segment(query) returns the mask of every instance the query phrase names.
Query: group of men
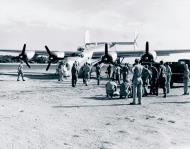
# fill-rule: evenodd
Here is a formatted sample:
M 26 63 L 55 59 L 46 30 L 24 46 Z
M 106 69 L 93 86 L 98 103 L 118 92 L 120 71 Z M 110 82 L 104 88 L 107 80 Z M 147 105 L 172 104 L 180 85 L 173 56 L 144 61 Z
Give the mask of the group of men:
M 168 93 L 170 93 L 170 85 L 172 73 L 169 63 L 163 63 L 163 61 L 160 61 L 160 63 L 156 65 L 148 64 L 144 63 L 143 66 L 138 59 L 136 59 L 132 69 L 131 71 L 132 73 L 132 79 L 130 83 L 128 79 L 126 81 L 125 75 L 129 73 L 129 69 L 128 67 L 128 71 L 123 71 L 123 82 L 120 86 L 120 97 L 122 97 L 122 85 L 125 91 L 126 88 L 126 95 L 130 95 L 130 91 L 128 86 L 131 84 L 133 100 L 134 101 L 130 104 L 141 104 L 141 100 L 143 96 L 154 95 L 158 96 L 158 89 L 161 88 L 163 89 L 164 98 L 166 98 Z M 121 83 L 117 81 L 118 78 L 116 77 L 116 81 L 114 78 L 106 84 L 106 93 L 111 95 L 112 98 L 116 92 L 117 87 L 117 83 L 119 84 Z M 184 91 L 184 95 L 189 95 L 188 87 L 189 75 L 189 71 L 188 66 L 186 63 L 184 66 Z M 110 84 L 112 84 L 113 88 L 112 93 L 110 90 Z M 138 98 L 138 103 L 136 102 L 136 98 Z M 122 70 L 126 70 L 124 66 Z M 150 88 L 149 92 L 148 90 L 148 85 Z M 117 75 L 117 70 L 116 73 Z
M 126 64 L 122 67 L 118 65 L 113 67 L 113 71 L 112 71 L 112 67 L 110 64 L 107 68 L 107 72 L 109 80 L 109 81 L 106 85 L 106 90 L 107 96 L 113 96 L 117 89 L 117 84 L 121 85 L 120 86 L 120 97 L 127 97 L 132 96 L 134 101 L 130 104 L 136 104 L 136 97 L 138 98 L 138 102 L 137 104 L 141 104 L 141 102 L 142 96 L 153 95 L 159 96 L 158 95 L 158 89 L 162 87 L 164 96 L 165 99 L 170 91 L 170 86 L 171 76 L 172 74 L 171 69 L 168 63 L 164 64 L 161 60 L 159 65 L 152 66 L 154 65 L 150 64 L 148 65 L 146 64 L 142 65 L 139 60 L 140 59 L 136 59 L 134 64 L 132 68 L 131 68 Z M 81 72 L 82 70 L 82 73 L 83 83 L 87 86 L 90 78 L 91 68 L 90 64 L 86 63 L 82 66 Z M 72 79 L 72 87 L 75 87 L 77 83 L 79 72 L 79 68 L 77 62 L 75 61 L 71 69 Z M 189 69 L 187 64 L 184 64 L 184 78 L 183 76 L 184 84 L 184 95 L 189 95 L 188 85 L 189 79 Z M 58 82 L 63 80 L 63 74 L 67 72 L 66 68 L 64 63 L 60 62 L 57 69 L 58 78 Z M 18 76 L 17 81 L 19 81 L 21 76 L 23 81 L 25 81 L 23 71 L 23 62 L 22 60 L 18 67 Z M 100 82 L 101 68 L 99 64 L 96 65 L 96 71 L 97 83 L 99 86 Z M 132 74 L 132 79 L 130 80 L 129 74 L 131 70 Z M 121 84 L 121 78 L 123 78 L 123 82 Z M 150 91 L 148 91 L 148 86 L 150 86 Z

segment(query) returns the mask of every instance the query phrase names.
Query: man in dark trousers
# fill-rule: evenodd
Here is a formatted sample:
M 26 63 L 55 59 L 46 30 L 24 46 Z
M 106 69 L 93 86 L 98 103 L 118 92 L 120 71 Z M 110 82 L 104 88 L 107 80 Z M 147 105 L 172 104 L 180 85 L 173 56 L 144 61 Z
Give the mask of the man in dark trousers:
M 149 69 L 151 73 L 151 77 L 152 75 L 150 82 L 150 94 L 153 95 L 157 95 L 158 97 L 158 80 L 159 76 L 157 68 L 151 64 L 150 63 Z
M 159 76 L 159 85 L 163 90 L 164 96 L 162 97 L 166 98 L 167 94 L 166 96 L 166 85 L 167 77 L 166 79 L 167 76 L 166 75 L 167 71 L 165 65 L 164 67 L 163 61 L 160 61 L 160 65 Z
M 108 77 L 110 80 L 111 74 L 111 65 L 109 63 L 109 66 L 107 68 Z
M 72 78 L 72 87 L 75 87 L 77 82 L 78 74 L 78 69 L 76 63 L 73 63 L 72 70 L 71 68 Z
M 96 67 L 96 72 L 97 82 L 98 86 L 100 84 L 100 80 L 101 68 L 99 64 L 97 64 Z
M 123 82 L 126 82 L 127 77 L 129 70 L 128 65 L 127 67 L 127 63 L 125 63 L 125 65 L 122 69 L 123 78 Z

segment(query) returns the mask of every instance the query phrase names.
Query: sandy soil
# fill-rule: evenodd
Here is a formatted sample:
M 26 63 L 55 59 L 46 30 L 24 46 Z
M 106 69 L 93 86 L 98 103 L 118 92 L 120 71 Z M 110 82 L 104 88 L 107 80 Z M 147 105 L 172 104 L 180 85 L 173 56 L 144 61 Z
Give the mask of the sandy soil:
M 142 105 L 129 105 L 132 99 L 110 99 L 105 96 L 105 85 L 106 81 L 102 81 L 100 86 L 96 86 L 96 80 L 91 80 L 89 86 L 84 86 L 80 79 L 76 88 L 72 88 L 70 79 L 66 79 L 62 82 L 53 79 L 49 80 L 45 79 L 33 79 L 29 78 L 24 82 L 17 82 L 15 75 L 0 75 L 0 148 L 5 149 L 62 149 L 66 148 L 97 149 L 95 148 L 104 149 L 110 148 L 113 149 L 190 149 L 190 144 L 189 140 L 190 136 L 190 101 L 189 96 L 182 96 L 183 88 L 178 87 L 173 89 L 166 99 L 162 98 L 162 93 L 157 97 L 154 96 L 143 98 Z

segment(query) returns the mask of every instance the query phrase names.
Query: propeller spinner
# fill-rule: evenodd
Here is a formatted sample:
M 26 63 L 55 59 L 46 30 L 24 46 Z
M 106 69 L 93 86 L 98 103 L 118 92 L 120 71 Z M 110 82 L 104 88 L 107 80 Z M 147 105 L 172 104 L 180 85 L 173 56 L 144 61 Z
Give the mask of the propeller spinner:
M 20 60 L 24 61 L 29 68 L 30 68 L 30 66 L 28 62 L 28 58 L 26 52 L 26 44 L 24 44 L 22 51 L 19 55 L 13 58 L 14 59 Z
M 46 67 L 46 71 L 48 71 L 51 65 L 51 63 L 55 63 L 59 61 L 59 60 L 63 60 L 65 58 L 63 57 L 58 57 L 57 55 L 50 51 L 48 47 L 46 45 L 45 48 L 49 56 L 48 59 L 48 66 Z

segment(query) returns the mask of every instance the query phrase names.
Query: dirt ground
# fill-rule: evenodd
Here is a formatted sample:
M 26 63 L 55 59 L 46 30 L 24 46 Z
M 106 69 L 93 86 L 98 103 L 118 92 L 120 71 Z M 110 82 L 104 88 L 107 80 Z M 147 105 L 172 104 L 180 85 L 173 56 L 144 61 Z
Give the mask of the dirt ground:
M 179 86 L 173 89 L 166 99 L 162 97 L 162 91 L 160 88 L 160 93 L 158 97 L 154 96 L 145 97 L 142 101 L 142 105 L 128 105 L 133 99 L 110 99 L 105 96 L 105 86 L 106 80 L 102 81 L 100 86 L 96 85 L 96 80 L 92 79 L 88 86 L 83 85 L 80 78 L 76 87 L 72 89 L 70 77 L 62 82 L 52 79 L 38 79 L 26 78 L 26 82 L 16 81 L 16 76 L 12 75 L 0 75 L 0 148 L 5 149 L 63 149 L 67 148 L 84 149 L 157 149 L 190 149 L 190 144 L 189 140 L 190 136 L 190 97 L 182 95 L 184 89 Z

